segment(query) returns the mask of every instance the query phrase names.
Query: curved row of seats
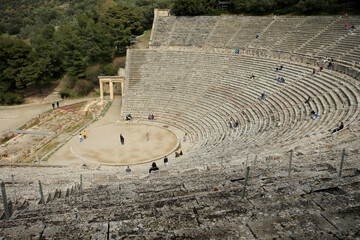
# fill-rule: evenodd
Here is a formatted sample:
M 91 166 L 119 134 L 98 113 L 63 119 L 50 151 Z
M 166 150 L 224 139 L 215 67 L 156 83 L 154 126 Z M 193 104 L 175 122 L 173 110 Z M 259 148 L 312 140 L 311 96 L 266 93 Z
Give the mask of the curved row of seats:
M 189 46 L 201 47 L 242 48 L 263 48 L 271 50 L 277 50 L 321 57 L 329 57 L 347 62 L 352 65 L 354 62 L 358 64 L 360 63 L 359 53 L 360 39 L 358 35 L 359 28 L 349 32 L 351 25 L 360 26 L 360 16 L 354 16 L 345 17 L 339 16 L 309 16 L 305 17 L 297 16 L 278 16 L 275 21 L 270 17 L 219 16 L 184 17 L 168 16 L 163 16 L 156 18 L 155 26 L 152 39 L 150 43 L 150 47 Z M 348 31 L 344 30 L 346 24 L 349 25 Z M 255 38 L 256 34 L 259 34 L 259 38 Z
M 236 144 L 243 145 L 244 150 L 251 143 L 279 151 L 286 151 L 300 140 L 306 136 L 313 142 L 329 134 L 329 130 L 335 128 L 342 121 L 346 124 L 356 121 L 359 117 L 358 100 L 360 96 L 359 87 L 354 79 L 327 69 L 313 75 L 311 66 L 281 62 L 274 60 L 242 55 L 189 52 L 182 52 L 143 50 L 131 50 L 128 54 L 130 67 L 129 77 L 126 81 L 128 91 L 123 101 L 122 116 L 130 113 L 137 118 L 144 118 L 151 113 L 155 115 L 157 120 L 177 127 L 188 133 L 191 143 L 191 154 L 200 155 L 203 151 L 208 156 L 208 151 L 218 155 L 224 153 L 229 146 Z M 239 121 L 240 127 L 235 130 L 229 128 L 229 122 L 231 118 Z M 319 119 L 312 120 L 310 115 L 312 110 L 320 115 Z M 281 77 L 285 78 L 285 83 L 276 82 L 275 77 Z M 312 99 L 310 106 L 304 102 L 310 95 Z M 267 96 L 264 100 L 260 100 L 260 96 L 264 91 Z M 275 70 L 280 64 L 284 68 L 277 72 Z M 252 74 L 256 75 L 254 79 L 250 78 Z M 260 151 L 259 147 L 252 152 Z

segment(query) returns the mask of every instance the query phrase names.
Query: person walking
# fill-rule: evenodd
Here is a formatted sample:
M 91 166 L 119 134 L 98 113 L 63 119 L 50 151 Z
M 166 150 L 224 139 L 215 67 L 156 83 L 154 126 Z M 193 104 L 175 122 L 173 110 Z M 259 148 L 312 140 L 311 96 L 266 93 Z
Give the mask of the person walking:
M 124 144 L 124 136 L 123 138 L 122 134 L 120 134 L 120 141 L 123 146 Z
M 128 173 L 132 172 L 131 171 L 130 167 L 128 165 L 125 171 Z
M 56 104 L 52 103 L 52 108 L 55 109 L 55 105 Z
M 87 135 L 87 133 L 85 129 L 83 132 L 84 141 L 86 139 Z
M 57 108 L 59 108 L 59 102 L 57 100 L 57 104 L 56 102 L 57 105 Z
M 82 134 L 80 132 L 79 137 L 80 142 L 82 142 Z
M 164 158 L 164 164 L 166 168 L 168 165 L 168 159 L 166 155 Z

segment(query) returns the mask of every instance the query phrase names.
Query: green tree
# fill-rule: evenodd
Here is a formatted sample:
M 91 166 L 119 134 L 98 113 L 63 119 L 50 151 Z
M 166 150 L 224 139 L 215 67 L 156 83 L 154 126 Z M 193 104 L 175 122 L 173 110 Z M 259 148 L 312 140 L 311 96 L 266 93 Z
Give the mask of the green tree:
M 175 14 L 176 15 L 180 16 L 184 15 L 191 16 L 201 15 L 205 14 L 209 12 L 209 8 L 210 6 L 208 1 L 204 0 L 175 0 L 174 3 L 173 9 L 172 9 Z
M 5 92 L 20 89 L 26 87 L 26 79 L 21 78 L 20 73 L 22 69 L 30 65 L 33 60 L 34 56 L 31 47 L 23 41 L 19 40 L 0 38 L 0 91 Z
M 135 35 L 139 35 L 142 33 L 143 29 L 139 21 L 138 13 L 134 11 L 128 7 L 123 5 L 117 5 L 119 6 L 110 7 L 101 18 L 101 22 L 107 31 L 111 34 L 112 40 L 112 45 L 116 50 L 116 54 L 121 54 L 125 53 L 125 48 L 128 44 L 131 37 Z
M 61 53 L 59 47 L 55 41 L 54 35 L 55 33 L 55 29 L 53 25 L 48 24 L 41 29 L 39 34 L 37 34 L 31 38 L 31 43 L 36 53 L 36 58 L 46 58 L 50 59 L 50 64 L 47 66 L 49 71 L 49 79 L 60 77 L 63 72 L 63 66 Z
M 61 53 L 63 60 L 63 65 L 66 71 L 70 78 L 74 80 L 74 85 L 76 80 L 76 79 L 85 77 L 86 63 L 87 61 L 85 51 L 86 53 L 86 49 L 84 49 L 81 39 L 78 35 L 76 30 L 76 26 L 67 24 L 62 26 L 56 33 L 55 37 L 57 42 L 61 49 Z
M 47 83 L 49 82 L 51 78 L 51 74 L 49 66 L 51 65 L 51 61 L 49 57 L 45 58 L 40 58 L 35 61 L 31 64 L 23 68 L 22 69 L 18 76 L 21 79 L 25 82 L 29 83 L 33 83 L 37 86 L 39 91 L 41 92 L 41 88 L 42 84 Z
M 88 16 L 84 14 L 77 17 L 78 27 L 78 33 L 81 39 L 84 48 L 87 49 L 86 54 L 89 63 L 94 63 L 98 62 L 102 63 L 110 61 L 114 52 L 111 46 L 111 38 L 107 32 L 103 29 L 101 24 L 95 24 L 94 20 Z

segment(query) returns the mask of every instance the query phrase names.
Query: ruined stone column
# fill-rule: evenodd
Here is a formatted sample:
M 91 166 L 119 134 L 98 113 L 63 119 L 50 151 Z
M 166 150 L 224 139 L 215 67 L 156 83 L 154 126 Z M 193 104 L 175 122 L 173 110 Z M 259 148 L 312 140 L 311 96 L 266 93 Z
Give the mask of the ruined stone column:
M 113 89 L 113 83 L 110 79 L 109 83 L 110 93 L 110 100 L 113 100 L 114 96 Z
M 121 83 L 121 89 L 122 97 L 126 96 L 123 94 L 125 93 L 124 90 L 124 80 L 122 80 Z
M 103 83 L 101 79 L 99 79 L 100 91 L 100 96 L 102 102 L 104 100 L 103 91 Z

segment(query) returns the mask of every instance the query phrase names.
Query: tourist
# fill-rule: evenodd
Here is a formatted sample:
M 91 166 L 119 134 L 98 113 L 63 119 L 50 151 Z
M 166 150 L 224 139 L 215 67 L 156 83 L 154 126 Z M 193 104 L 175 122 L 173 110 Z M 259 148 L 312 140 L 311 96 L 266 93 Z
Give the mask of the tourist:
M 277 67 L 275 70 L 275 72 L 279 72 L 279 68 Z
M 128 173 L 132 172 L 131 171 L 130 167 L 128 165 L 125 171 Z
M 146 141 L 149 141 L 149 133 L 146 133 Z
M 323 70 L 323 66 L 320 66 L 319 71 L 321 72 Z
M 237 49 L 237 54 L 241 53 L 240 52 L 240 49 Z
M 232 129 L 232 121 L 230 119 L 229 124 L 229 128 Z
M 349 30 L 350 31 L 351 31 L 357 28 L 353 27 L 355 26 L 353 24 Z
M 178 152 L 175 152 L 175 158 L 178 158 L 180 155 Z
M 328 65 L 328 69 L 330 69 L 332 64 L 331 60 Z
M 148 120 L 151 120 L 151 114 L 148 115 Z
M 313 120 L 317 119 L 319 117 L 318 113 L 315 113 L 313 116 Z
M 256 34 L 256 39 L 260 38 L 259 37 L 259 34 L 257 32 Z
M 316 69 L 314 68 L 313 67 L 313 72 L 311 73 L 315 74 L 316 73 Z
M 87 135 L 87 133 L 85 129 L 83 132 L 84 141 L 86 139 Z
M 265 93 L 262 93 L 261 96 L 260 100 L 266 99 L 264 98 L 266 97 Z
M 283 68 L 283 66 L 281 64 L 279 67 L 279 70 L 282 70 Z
M 166 155 L 164 158 L 164 164 L 166 168 L 168 165 L 168 159 Z
M 149 170 L 149 174 L 150 173 L 153 171 L 158 171 L 159 169 L 154 161 L 152 164 L 152 166 Z
M 274 22 L 276 19 L 276 15 L 274 15 L 273 20 Z
M 255 77 L 255 75 L 253 73 L 250 78 L 250 79 L 254 79 Z
M 308 106 L 311 107 L 310 103 L 311 99 L 310 95 L 307 100 L 306 99 L 305 104 L 306 104 L 310 105 Z
M 281 83 L 285 83 L 285 79 L 282 77 L 281 77 L 279 82 Z
M 333 130 L 332 133 L 332 134 L 343 129 L 344 127 L 344 126 L 343 122 L 341 122 L 339 127 Z
M 123 138 L 122 134 L 120 134 L 120 140 L 122 145 L 124 145 L 124 136 Z
M 154 120 L 154 115 L 152 113 L 151 117 L 151 120 Z
M 55 108 L 55 104 L 53 102 L 52 104 L 52 108 L 54 109 Z
M 234 128 L 238 127 L 239 123 L 239 121 L 237 119 L 234 124 Z
M 345 24 L 345 30 L 344 28 L 345 31 L 348 30 L 348 23 Z
M 59 102 L 57 100 L 57 104 L 56 102 L 57 105 L 57 108 L 59 108 Z
M 79 137 L 80 142 L 82 142 L 82 134 L 80 132 Z
M 183 137 L 183 141 L 185 144 L 186 140 L 186 136 Z
M 181 149 L 179 155 L 182 156 L 183 154 L 182 150 Z

